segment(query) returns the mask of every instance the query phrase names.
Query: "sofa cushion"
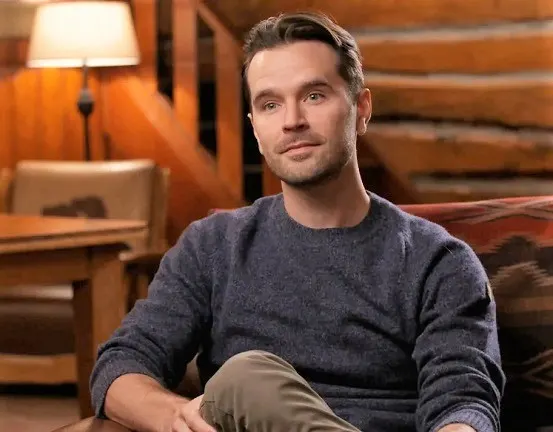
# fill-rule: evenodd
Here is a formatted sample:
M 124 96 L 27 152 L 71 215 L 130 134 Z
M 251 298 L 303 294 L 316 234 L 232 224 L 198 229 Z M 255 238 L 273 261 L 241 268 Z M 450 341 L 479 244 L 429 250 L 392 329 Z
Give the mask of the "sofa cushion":
M 499 337 L 503 366 L 508 379 L 502 410 L 502 431 L 526 431 L 540 426 L 553 424 L 553 197 L 532 197 L 528 198 L 512 198 L 475 202 L 401 206 L 406 211 L 433 221 L 443 226 L 453 235 L 465 241 L 475 250 L 487 272 L 496 301 Z

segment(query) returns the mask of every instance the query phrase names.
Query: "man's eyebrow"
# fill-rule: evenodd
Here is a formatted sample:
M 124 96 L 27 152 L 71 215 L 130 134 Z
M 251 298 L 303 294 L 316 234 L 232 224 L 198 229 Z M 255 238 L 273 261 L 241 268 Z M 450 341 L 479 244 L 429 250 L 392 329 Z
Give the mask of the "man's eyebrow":
M 319 87 L 325 87 L 331 89 L 332 89 L 332 87 L 329 82 L 323 79 L 315 79 L 309 81 L 305 83 L 300 87 L 302 91 L 303 91 L 310 88 Z
M 260 100 L 268 96 L 272 96 L 276 94 L 277 93 L 273 90 L 275 89 L 267 88 L 269 89 L 265 89 L 256 94 L 253 100 L 253 102 L 254 104 Z
M 310 88 L 325 87 L 329 89 L 334 88 L 326 80 L 320 79 L 314 79 L 301 84 L 300 91 L 302 92 Z M 272 88 L 268 88 L 263 90 L 256 94 L 253 100 L 254 105 L 259 100 L 269 96 L 274 96 L 277 92 Z

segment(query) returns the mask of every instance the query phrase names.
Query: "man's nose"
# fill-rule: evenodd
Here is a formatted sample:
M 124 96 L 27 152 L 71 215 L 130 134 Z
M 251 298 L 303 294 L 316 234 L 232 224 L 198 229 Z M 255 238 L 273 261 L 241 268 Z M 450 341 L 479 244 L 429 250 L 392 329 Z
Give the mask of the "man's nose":
M 291 131 L 302 130 L 307 127 L 307 122 L 304 113 L 299 104 L 294 103 L 286 106 L 285 113 L 283 128 L 284 131 Z

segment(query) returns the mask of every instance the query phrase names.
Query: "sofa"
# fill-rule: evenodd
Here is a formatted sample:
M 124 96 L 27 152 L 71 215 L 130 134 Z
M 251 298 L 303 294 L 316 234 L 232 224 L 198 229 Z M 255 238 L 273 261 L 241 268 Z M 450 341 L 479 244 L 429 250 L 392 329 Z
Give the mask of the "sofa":
M 469 202 L 409 205 L 401 206 L 405 211 L 440 224 L 452 234 L 468 243 L 477 254 L 488 274 L 496 301 L 500 345 L 504 370 L 507 376 L 507 384 L 502 405 L 501 422 L 503 432 L 540 432 L 553 424 L 553 197 L 522 197 Z M 127 430 L 111 422 L 95 419 L 87 419 L 57 431 L 110 431 L 114 432 Z M 192 367 L 184 378 L 184 382 L 198 382 Z

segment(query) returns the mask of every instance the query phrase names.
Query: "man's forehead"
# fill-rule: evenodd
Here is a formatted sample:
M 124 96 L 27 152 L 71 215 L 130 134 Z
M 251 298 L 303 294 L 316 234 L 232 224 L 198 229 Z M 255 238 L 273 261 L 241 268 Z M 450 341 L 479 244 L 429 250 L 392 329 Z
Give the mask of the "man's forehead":
M 338 58 L 333 49 L 327 45 L 320 42 L 299 42 L 280 46 L 259 52 L 253 57 L 249 67 L 247 77 L 252 93 L 263 90 L 268 87 L 284 87 L 288 88 L 299 87 L 309 82 L 322 81 L 332 82 L 335 78 L 339 78 L 337 66 Z
M 317 41 L 300 41 L 279 45 L 272 48 L 262 50 L 255 54 L 251 60 L 249 68 L 257 70 L 258 69 L 262 70 L 268 67 L 273 67 L 277 65 L 285 66 L 290 64 L 303 65 L 318 64 L 322 66 L 328 65 L 333 66 L 337 63 L 338 59 L 337 53 L 327 44 Z

